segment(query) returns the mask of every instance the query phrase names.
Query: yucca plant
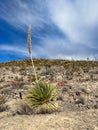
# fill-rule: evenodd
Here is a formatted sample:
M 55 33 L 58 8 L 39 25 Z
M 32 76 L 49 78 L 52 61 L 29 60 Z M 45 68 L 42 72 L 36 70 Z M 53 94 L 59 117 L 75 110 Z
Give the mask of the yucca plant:
M 32 66 L 34 71 L 36 81 L 34 85 L 36 85 L 28 91 L 28 95 L 26 96 L 26 100 L 29 102 L 33 109 L 36 108 L 38 114 L 39 113 L 45 113 L 49 112 L 48 113 L 58 110 L 58 107 L 55 102 L 52 101 L 56 98 L 57 94 L 56 89 L 56 87 L 51 84 L 44 81 L 38 80 L 38 79 L 35 69 L 34 63 L 32 57 L 32 53 L 31 38 L 31 28 L 29 25 L 28 32 L 28 48 L 31 59 Z
M 30 89 L 27 96 L 26 97 L 29 103 L 31 104 L 32 108 L 36 108 L 39 112 L 39 113 L 41 112 L 45 113 L 49 112 L 47 113 L 52 112 L 58 110 L 58 106 L 54 103 L 54 100 L 57 96 L 56 87 L 53 85 L 44 81 L 38 81 L 40 82 L 36 83 L 34 87 Z

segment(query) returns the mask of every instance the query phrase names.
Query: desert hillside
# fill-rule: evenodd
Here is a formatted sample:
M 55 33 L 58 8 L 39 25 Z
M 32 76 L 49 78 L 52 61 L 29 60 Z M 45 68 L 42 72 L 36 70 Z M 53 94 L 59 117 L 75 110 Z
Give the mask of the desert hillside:
M 56 103 L 58 103 L 60 108 L 59 111 L 58 111 L 51 113 L 36 112 L 32 111 L 31 110 L 27 105 L 23 103 L 24 98 L 27 93 L 28 89 L 32 88 L 34 85 L 35 78 L 31 63 L 29 59 L 28 60 L 16 61 L 11 62 L 3 63 L 0 64 L 0 130 L 98 130 L 98 62 L 96 61 L 78 61 L 58 60 L 38 59 L 34 59 L 35 67 L 37 74 L 38 78 L 42 80 L 48 81 L 52 84 L 56 85 L 57 92 L 58 94 L 56 99 Z

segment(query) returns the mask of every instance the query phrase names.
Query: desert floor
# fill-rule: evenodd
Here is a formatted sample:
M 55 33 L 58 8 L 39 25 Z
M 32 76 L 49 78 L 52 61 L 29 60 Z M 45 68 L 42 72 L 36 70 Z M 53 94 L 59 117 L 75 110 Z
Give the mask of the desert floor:
M 21 91 L 23 98 L 29 89 L 34 85 L 31 84 L 34 79 L 34 74 L 31 66 L 23 68 L 18 66 L 6 66 L 0 67 L 0 95 L 2 95 L 6 97 L 6 101 L 3 105 L 1 103 L 0 108 L 1 109 L 0 116 L 0 130 L 98 130 L 98 67 L 89 68 L 89 70 L 84 70 L 80 68 L 78 71 L 71 73 L 71 70 L 66 70 L 63 66 L 58 66 L 56 65 L 48 67 L 48 68 L 44 66 L 36 67 L 37 75 L 39 75 L 42 79 L 43 80 L 49 80 L 49 81 L 57 86 L 58 96 L 56 100 L 56 101 L 60 106 L 60 111 L 54 112 L 50 114 L 49 113 L 45 114 L 38 114 L 36 113 L 28 114 L 28 109 L 25 113 L 22 109 L 18 110 L 16 110 L 20 108 L 18 103 L 23 99 L 20 99 L 19 94 Z M 4 110 L 2 110 L 2 106 L 4 107 Z M 17 111 L 21 111 L 18 114 Z

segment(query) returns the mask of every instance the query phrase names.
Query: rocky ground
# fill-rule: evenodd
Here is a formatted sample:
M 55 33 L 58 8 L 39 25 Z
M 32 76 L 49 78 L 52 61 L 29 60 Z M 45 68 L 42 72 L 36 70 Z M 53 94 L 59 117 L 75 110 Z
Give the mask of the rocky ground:
M 34 74 L 31 66 L 23 68 L 18 66 L 2 67 L 0 69 L 0 95 L 4 95 L 6 98 L 6 100 L 2 111 L 2 108 L 0 108 L 0 130 L 98 130 L 98 99 L 98 67 L 89 68 L 89 70 L 85 71 L 83 69 L 79 69 L 79 71 L 73 72 L 73 73 L 62 66 L 52 65 L 54 66 L 50 66 L 46 67 L 44 66 L 36 67 L 37 74 L 41 79 L 49 81 L 57 86 L 58 95 L 57 100 L 61 107 L 60 111 L 58 112 L 53 113 L 49 114 L 35 114 L 33 113 L 28 115 L 27 113 L 22 113 L 22 115 L 16 112 L 17 106 L 19 105 L 18 102 L 23 99 L 20 99 L 20 94 L 21 92 L 23 98 L 27 91 L 27 90 L 32 87 L 32 83 L 34 80 Z

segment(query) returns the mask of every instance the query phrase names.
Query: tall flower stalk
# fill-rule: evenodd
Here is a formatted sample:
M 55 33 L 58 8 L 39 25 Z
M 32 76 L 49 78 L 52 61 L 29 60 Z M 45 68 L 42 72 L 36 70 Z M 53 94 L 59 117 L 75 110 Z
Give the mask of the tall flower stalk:
M 28 29 L 28 49 L 30 56 L 31 61 L 34 72 L 35 77 L 37 84 L 38 82 L 37 73 L 36 72 L 33 59 L 32 56 L 32 50 L 31 37 L 31 26 L 29 26 Z

